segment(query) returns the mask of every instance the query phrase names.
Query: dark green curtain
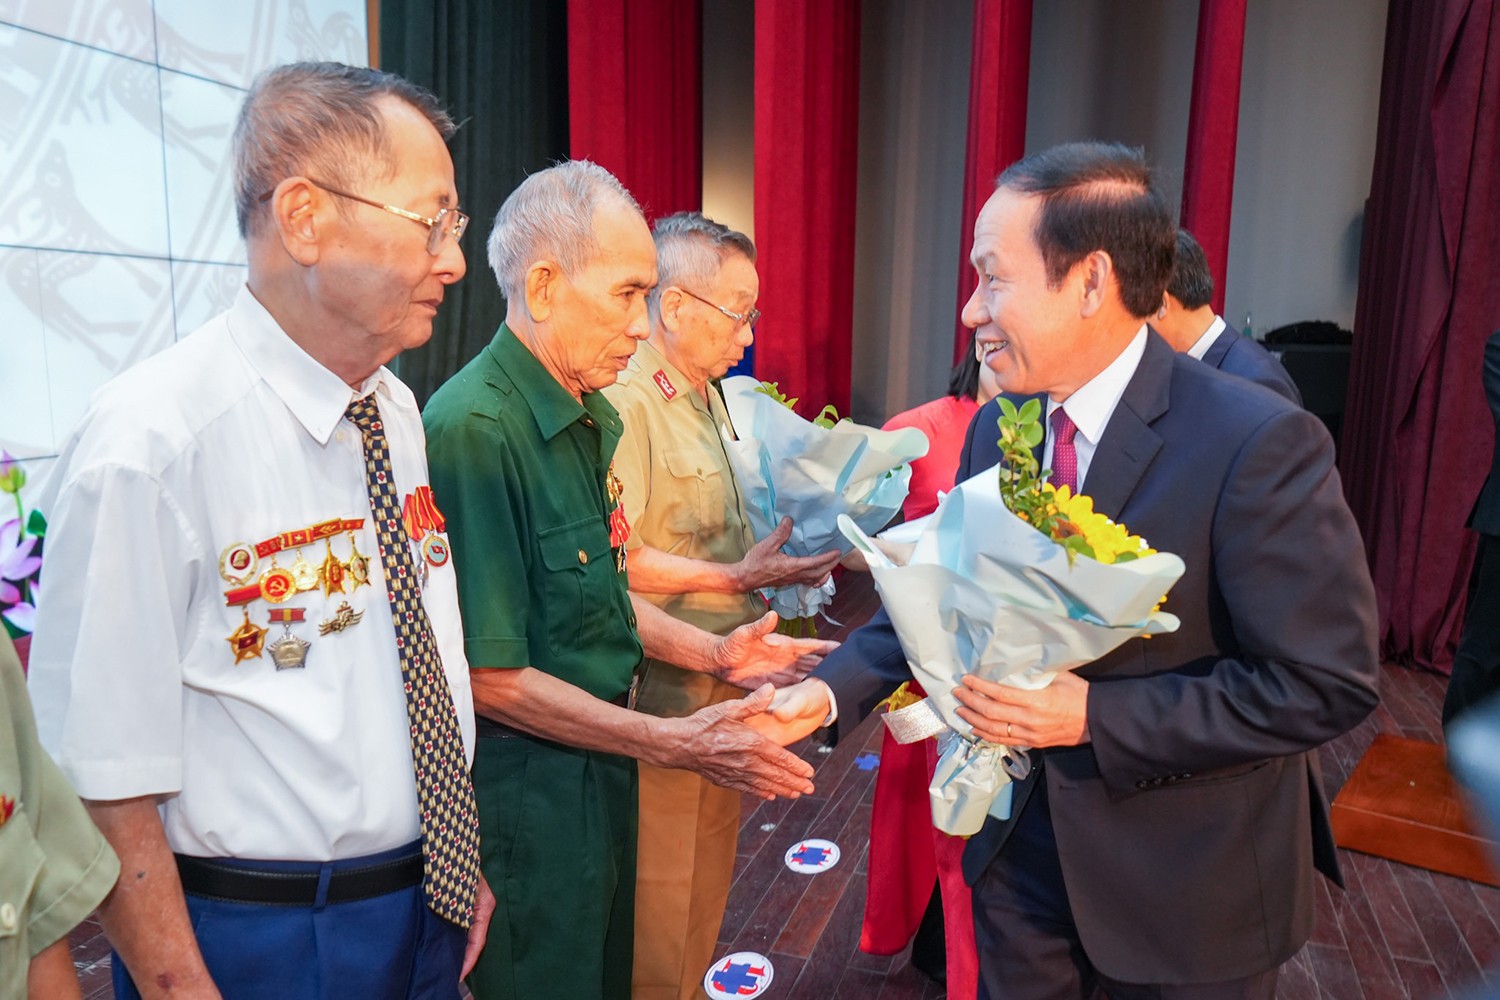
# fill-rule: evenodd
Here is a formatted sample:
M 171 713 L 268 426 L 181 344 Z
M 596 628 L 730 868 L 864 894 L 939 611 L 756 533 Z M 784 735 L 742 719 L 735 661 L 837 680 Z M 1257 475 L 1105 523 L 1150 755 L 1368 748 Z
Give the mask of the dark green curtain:
M 473 220 L 463 242 L 469 274 L 449 290 L 428 346 L 400 355 L 394 367 L 423 405 L 432 392 L 487 344 L 504 317 L 505 304 L 488 265 L 485 244 L 498 206 L 526 175 L 567 157 L 569 137 L 568 120 L 566 5 L 559 0 L 382 0 L 379 7 L 380 68 L 399 74 L 433 91 L 461 126 L 450 144 L 461 203 Z

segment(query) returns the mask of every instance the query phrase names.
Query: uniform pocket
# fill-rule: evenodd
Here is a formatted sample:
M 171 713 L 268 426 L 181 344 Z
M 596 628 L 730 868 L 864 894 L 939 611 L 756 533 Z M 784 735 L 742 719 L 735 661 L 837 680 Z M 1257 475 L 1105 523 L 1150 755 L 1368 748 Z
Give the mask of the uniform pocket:
M 707 528 L 717 527 L 723 520 L 726 485 L 721 470 L 705 459 L 702 451 L 678 449 L 664 452 L 664 463 L 673 482 L 673 497 L 677 501 L 672 515 L 674 526 L 679 532 L 696 534 Z
M 619 586 L 604 519 L 601 515 L 539 532 L 538 543 L 545 574 L 542 587 L 547 606 L 549 644 L 554 652 L 565 652 L 586 644 L 601 635 L 613 598 L 612 589 Z

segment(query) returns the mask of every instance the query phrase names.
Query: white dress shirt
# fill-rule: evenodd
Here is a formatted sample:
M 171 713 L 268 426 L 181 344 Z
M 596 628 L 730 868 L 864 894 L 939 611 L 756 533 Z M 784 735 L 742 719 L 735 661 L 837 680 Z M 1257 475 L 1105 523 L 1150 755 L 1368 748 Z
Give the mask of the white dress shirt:
M 1147 329 L 1144 324 L 1115 360 L 1061 403 L 1048 398 L 1045 415 L 1048 422 L 1042 464 L 1044 470 L 1052 467 L 1054 437 L 1051 432 L 1050 417 L 1060 406 L 1078 428 L 1074 443 L 1077 459 L 1077 476 L 1078 492 L 1086 492 L 1087 473 L 1101 436 L 1137 367 L 1144 352 L 1147 340 Z
M 363 856 L 418 839 L 419 820 L 403 682 L 371 515 L 361 434 L 343 415 L 351 400 L 374 391 L 388 441 L 399 500 L 428 483 L 423 427 L 413 394 L 383 367 L 357 393 L 288 338 L 247 288 L 231 308 L 177 344 L 129 370 L 100 389 L 61 457 L 52 488 L 39 505 L 50 520 L 29 684 L 42 740 L 83 797 L 102 801 L 157 794 L 170 847 L 190 855 L 314 861 Z M 300 592 L 284 602 L 227 606 L 220 554 L 235 542 L 251 544 L 335 518 L 364 520 L 353 541 L 370 560 L 369 584 L 347 593 Z M 429 568 L 423 596 L 472 760 L 473 712 L 452 563 Z M 269 649 L 284 627 L 267 621 L 271 608 L 299 608 L 306 614 L 290 631 L 310 644 L 304 668 L 277 670 Z M 274 556 L 287 569 L 301 553 L 311 564 L 352 555 L 348 532 Z M 248 611 L 252 624 L 267 628 L 264 654 L 237 661 L 229 639 Z M 342 631 L 318 632 L 345 601 L 362 619 Z
M 1215 315 L 1214 319 L 1204 334 L 1188 349 L 1187 353 L 1195 359 L 1201 360 L 1211 346 L 1226 328 L 1226 324 L 1221 316 Z

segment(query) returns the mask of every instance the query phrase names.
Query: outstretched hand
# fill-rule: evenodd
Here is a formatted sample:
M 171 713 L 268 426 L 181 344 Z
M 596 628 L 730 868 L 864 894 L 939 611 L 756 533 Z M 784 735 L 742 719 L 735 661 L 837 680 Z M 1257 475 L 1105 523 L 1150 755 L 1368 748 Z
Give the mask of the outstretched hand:
M 817 586 L 822 584 L 839 560 L 841 554 L 836 550 L 805 557 L 792 556 L 780 551 L 790 537 L 793 523 L 789 517 L 784 517 L 773 531 L 749 550 L 740 562 L 738 570 L 740 584 L 745 592 L 763 588 L 796 585 Z
M 771 705 L 774 692 L 770 685 L 765 685 L 746 697 L 709 706 L 685 718 L 663 721 L 671 724 L 671 731 L 680 734 L 655 762 L 664 767 L 690 770 L 723 787 L 768 799 L 780 796 L 795 798 L 814 791 L 812 766 L 746 725 L 748 720 L 764 713 Z
M 727 683 L 749 690 L 767 683 L 782 686 L 800 682 L 829 653 L 838 647 L 838 642 L 790 637 L 775 632 L 779 618 L 775 612 L 768 612 L 758 620 L 740 627 L 717 641 L 712 653 L 713 661 L 720 667 L 714 674 Z
M 810 678 L 799 683 L 778 690 L 766 712 L 745 720 L 748 726 L 784 747 L 811 734 L 822 726 L 830 711 L 830 694 L 828 686 L 821 680 Z

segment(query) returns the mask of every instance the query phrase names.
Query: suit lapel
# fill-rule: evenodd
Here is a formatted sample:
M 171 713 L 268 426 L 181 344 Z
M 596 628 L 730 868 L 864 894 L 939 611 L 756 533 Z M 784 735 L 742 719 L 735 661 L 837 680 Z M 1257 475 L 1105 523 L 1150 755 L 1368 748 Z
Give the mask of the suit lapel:
M 1217 337 L 1200 360 L 1214 368 L 1222 368 L 1225 359 L 1231 348 L 1240 335 L 1226 324 L 1226 329 Z
M 1170 379 L 1174 358 L 1173 350 L 1156 333 L 1150 333 L 1143 356 L 1112 415 L 1097 446 L 1083 485 L 1083 492 L 1092 498 L 1095 510 L 1117 520 L 1144 473 L 1162 446 L 1161 437 L 1149 426 L 1168 408 Z

